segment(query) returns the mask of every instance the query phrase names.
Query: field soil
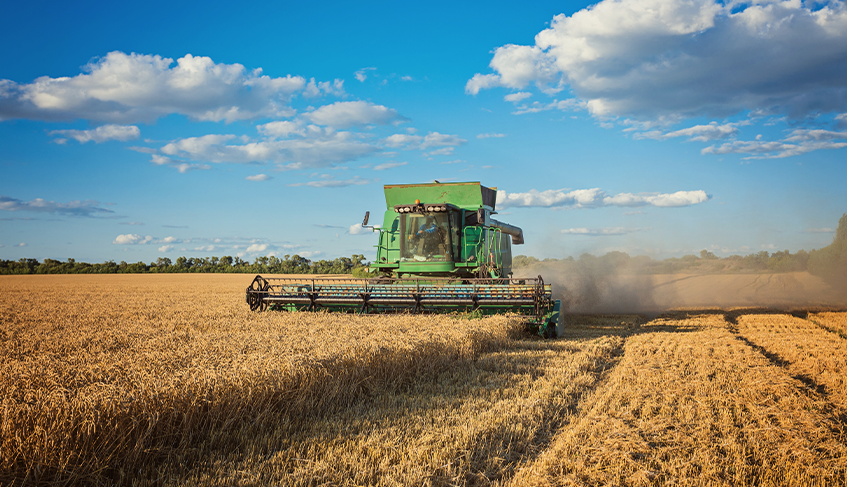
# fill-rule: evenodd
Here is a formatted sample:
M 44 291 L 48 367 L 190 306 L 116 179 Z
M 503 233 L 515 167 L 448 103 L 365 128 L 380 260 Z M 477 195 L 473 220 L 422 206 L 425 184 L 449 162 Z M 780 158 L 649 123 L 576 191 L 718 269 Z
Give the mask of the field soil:
M 826 305 L 826 299 L 803 301 L 800 296 L 825 296 L 829 290 L 808 274 L 677 276 L 618 276 L 595 282 L 595 292 L 620 291 L 618 305 L 651 310 L 656 314 L 572 312 L 590 301 L 576 294 L 588 281 L 566 280 L 573 311 L 565 315 L 565 336 L 549 341 L 527 334 L 517 316 L 403 315 L 368 316 L 321 313 L 249 312 L 243 294 L 253 275 L 177 274 L 173 275 L 1 276 L 0 290 L 0 485 L 389 485 L 393 486 L 708 485 L 847 485 L 847 310 Z M 649 306 L 624 291 L 648 278 Z M 684 302 L 698 307 L 666 309 Z

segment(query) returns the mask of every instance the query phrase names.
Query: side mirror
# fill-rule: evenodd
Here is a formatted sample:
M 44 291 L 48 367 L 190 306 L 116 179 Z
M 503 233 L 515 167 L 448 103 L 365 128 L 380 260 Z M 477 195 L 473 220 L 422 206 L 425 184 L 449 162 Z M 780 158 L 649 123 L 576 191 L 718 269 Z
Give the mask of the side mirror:
M 366 211 L 366 212 L 362 225 L 363 227 L 367 226 L 369 219 L 369 211 Z

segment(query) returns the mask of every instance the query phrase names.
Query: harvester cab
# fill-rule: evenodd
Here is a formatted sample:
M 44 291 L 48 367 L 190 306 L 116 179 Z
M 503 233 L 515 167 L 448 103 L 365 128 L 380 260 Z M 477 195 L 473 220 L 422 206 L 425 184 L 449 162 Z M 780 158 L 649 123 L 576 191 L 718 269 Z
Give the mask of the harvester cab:
M 496 279 L 511 277 L 512 245 L 523 244 L 523 235 L 520 228 L 495 220 L 496 188 L 488 188 L 477 182 L 464 183 L 440 183 L 385 186 L 386 210 L 377 248 L 377 256 L 370 269 L 379 276 L 399 278 L 451 277 Z
M 366 213 L 362 225 L 379 233 L 376 258 L 370 265 L 371 279 L 300 279 L 255 277 L 247 291 L 247 302 L 253 310 L 275 309 L 293 311 L 319 310 L 373 313 L 405 311 L 416 312 L 439 312 L 472 311 L 488 314 L 513 312 L 527 316 L 527 327 L 545 338 L 561 335 L 560 301 L 552 299 L 552 288 L 540 278 L 512 278 L 512 245 L 524 244 L 522 229 L 496 220 L 496 189 L 483 186 L 478 182 L 385 185 L 386 209 L 381 227 L 368 226 L 370 212 Z

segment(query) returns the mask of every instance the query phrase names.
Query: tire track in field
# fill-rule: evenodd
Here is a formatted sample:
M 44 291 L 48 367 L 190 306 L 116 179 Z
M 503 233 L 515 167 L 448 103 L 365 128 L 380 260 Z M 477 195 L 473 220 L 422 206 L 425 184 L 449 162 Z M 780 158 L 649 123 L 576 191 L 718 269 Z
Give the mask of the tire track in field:
M 461 477 L 442 475 L 437 471 L 430 479 L 437 485 L 488 485 L 494 482 L 507 482 L 522 467 L 535 461 L 539 455 L 548 449 L 557 432 L 578 415 L 586 398 L 590 397 L 597 389 L 602 388 L 623 358 L 625 342 L 630 333 L 622 331 L 620 335 L 615 335 L 610 343 L 605 346 L 600 354 L 587 350 L 580 353 L 584 360 L 576 360 L 570 363 L 576 365 L 555 370 L 565 364 L 555 360 L 549 361 L 542 376 L 537 381 L 536 387 L 542 392 L 533 399 L 538 409 L 532 420 L 538 428 L 528 442 L 522 445 L 509 444 L 510 449 L 502 450 L 500 456 L 504 461 L 503 470 L 469 472 Z M 507 428 L 500 427 L 487 432 L 468 446 L 472 463 L 484 464 L 492 449 L 492 443 L 502 442 L 508 433 Z M 518 349 L 528 345 L 532 348 L 532 341 L 517 345 Z M 496 361 L 501 352 L 493 352 L 492 356 Z
M 819 412 L 820 401 L 805 394 L 802 384 L 731 332 L 721 310 L 667 313 L 627 339 L 623 358 L 610 375 L 586 400 L 581 402 L 574 418 L 558 432 L 550 448 L 533 464 L 517 473 L 509 485 L 515 487 L 561 485 L 782 485 L 787 484 L 806 485 L 842 484 L 847 478 L 847 448 L 843 445 L 844 433 L 830 416 Z
M 805 386 L 804 392 L 812 399 L 826 403 L 831 417 L 847 428 L 847 397 L 844 376 L 847 371 L 847 343 L 841 336 L 813 321 L 770 309 L 733 310 L 724 315 L 729 329 L 737 339 L 762 355 L 774 365 L 783 369 L 785 373 Z

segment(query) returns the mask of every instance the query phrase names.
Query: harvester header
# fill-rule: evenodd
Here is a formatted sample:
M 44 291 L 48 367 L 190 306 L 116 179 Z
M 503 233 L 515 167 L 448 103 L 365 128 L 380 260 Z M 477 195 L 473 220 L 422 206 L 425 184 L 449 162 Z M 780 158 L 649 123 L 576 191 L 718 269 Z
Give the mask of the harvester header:
M 497 190 L 475 182 L 388 185 L 384 187 L 386 206 L 382 227 L 368 226 L 369 211 L 361 225 L 379 233 L 375 259 L 370 265 L 371 279 L 315 279 L 303 280 L 263 278 L 257 275 L 247 292 L 247 300 L 253 310 L 280 309 L 291 311 L 326 309 L 334 311 L 379 312 L 401 311 L 422 312 L 480 311 L 484 313 L 514 312 L 529 316 L 529 327 L 545 336 L 554 336 L 562 330 L 558 326 L 560 302 L 552 299 L 551 287 L 540 279 L 513 279 L 511 245 L 524 244 L 523 233 L 520 228 L 494 219 Z

